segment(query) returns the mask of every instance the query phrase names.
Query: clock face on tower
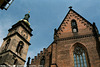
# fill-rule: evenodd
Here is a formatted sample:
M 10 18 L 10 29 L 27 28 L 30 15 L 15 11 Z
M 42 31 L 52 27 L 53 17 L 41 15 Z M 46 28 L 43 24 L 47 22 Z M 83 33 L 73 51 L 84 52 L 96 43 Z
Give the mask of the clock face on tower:
M 28 33 L 26 31 L 22 30 L 21 33 L 21 34 L 26 40 L 28 37 Z

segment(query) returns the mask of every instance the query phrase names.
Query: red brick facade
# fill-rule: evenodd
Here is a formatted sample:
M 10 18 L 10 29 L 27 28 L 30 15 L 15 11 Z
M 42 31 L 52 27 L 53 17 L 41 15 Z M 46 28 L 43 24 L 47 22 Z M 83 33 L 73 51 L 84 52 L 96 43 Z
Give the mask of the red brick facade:
M 63 21 L 57 30 L 55 29 L 54 37 L 54 41 L 49 47 L 45 49 L 44 47 L 43 52 L 42 51 L 37 55 L 39 56 L 35 56 L 34 59 L 31 60 L 31 64 L 29 65 L 37 65 L 37 66 L 41 64 L 41 60 L 42 60 L 44 56 L 44 67 L 75 67 L 74 60 L 74 55 L 73 55 L 75 47 L 78 46 L 82 47 L 82 48 L 85 52 L 85 54 L 87 66 L 83 66 L 86 67 L 100 67 L 100 41 L 99 43 L 100 39 L 99 34 L 94 22 L 92 25 L 91 23 L 81 16 L 76 12 L 72 9 L 71 8 Z M 73 32 L 72 29 L 73 31 L 72 23 L 71 25 L 72 20 L 75 20 L 77 24 L 77 32 Z M 81 66 L 76 66 L 79 67 L 83 67 Z

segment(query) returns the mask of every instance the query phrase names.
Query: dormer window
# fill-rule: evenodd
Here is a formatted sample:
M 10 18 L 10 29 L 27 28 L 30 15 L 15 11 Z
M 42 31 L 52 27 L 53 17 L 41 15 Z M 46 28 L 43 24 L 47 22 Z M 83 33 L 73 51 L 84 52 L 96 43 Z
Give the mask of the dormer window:
M 73 33 L 78 32 L 77 24 L 75 20 L 73 20 L 71 21 L 72 31 Z

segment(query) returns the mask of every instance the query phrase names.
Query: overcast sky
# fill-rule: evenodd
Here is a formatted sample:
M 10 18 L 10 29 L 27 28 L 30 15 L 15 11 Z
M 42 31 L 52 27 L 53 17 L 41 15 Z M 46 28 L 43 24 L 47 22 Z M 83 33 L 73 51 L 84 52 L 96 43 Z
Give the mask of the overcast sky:
M 25 17 L 23 16 L 30 11 L 30 16 L 31 16 L 29 20 L 29 21 L 31 25 L 31 27 L 33 30 L 32 35 L 33 33 L 33 35 L 30 42 L 31 43 L 31 47 L 30 45 L 27 57 L 35 58 L 33 57 L 36 55 L 44 48 L 47 48 L 53 41 L 54 28 L 58 28 L 64 18 L 69 10 L 68 6 L 73 6 L 73 9 L 82 16 L 92 23 L 95 22 L 100 32 L 100 0 L 15 0 L 12 4 L 7 11 L 3 10 L 0 10 L 0 45 L 2 44 L 3 40 L 3 38 L 7 36 L 8 30 L 8 29 L 12 27 L 11 26 L 21 19 Z

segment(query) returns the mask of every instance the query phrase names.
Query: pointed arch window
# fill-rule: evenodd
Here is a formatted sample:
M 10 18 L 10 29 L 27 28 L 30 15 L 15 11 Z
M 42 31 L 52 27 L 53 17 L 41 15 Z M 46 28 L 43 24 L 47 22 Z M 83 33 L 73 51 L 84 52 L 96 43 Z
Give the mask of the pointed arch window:
M 17 47 L 16 52 L 20 54 L 20 56 L 24 45 L 25 44 L 21 41 L 20 41 Z
M 75 20 L 73 20 L 71 21 L 72 31 L 73 33 L 78 32 L 77 24 Z
M 45 57 L 43 56 L 40 62 L 40 65 L 44 65 L 42 66 L 44 67 L 45 63 Z
M 4 51 L 5 49 L 6 51 L 10 43 L 11 39 L 8 39 L 5 45 Z
M 87 59 L 87 54 L 83 48 L 79 46 L 76 46 L 73 53 L 74 59 L 74 67 L 89 67 L 88 58 Z

